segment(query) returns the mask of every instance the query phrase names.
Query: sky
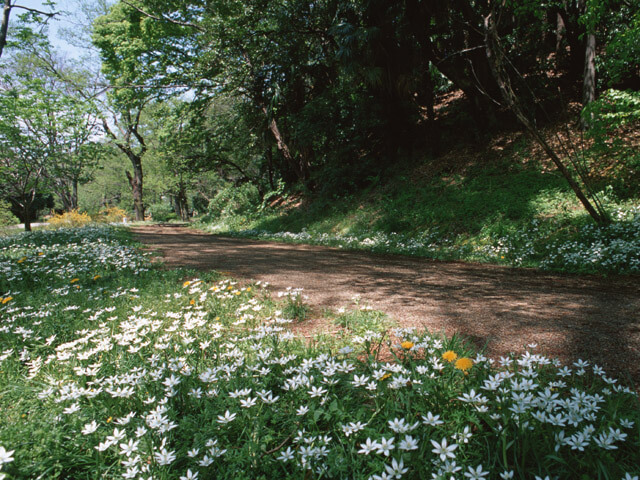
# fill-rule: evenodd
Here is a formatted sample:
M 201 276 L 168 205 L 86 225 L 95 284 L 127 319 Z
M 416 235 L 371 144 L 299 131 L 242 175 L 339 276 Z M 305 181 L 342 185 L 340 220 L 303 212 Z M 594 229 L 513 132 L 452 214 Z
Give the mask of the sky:
M 61 29 L 66 28 L 74 28 L 75 24 L 71 14 L 77 9 L 75 0 L 56 0 L 54 11 L 60 11 L 64 13 L 53 18 L 48 22 L 49 30 L 49 38 L 53 46 L 63 55 L 70 59 L 77 60 L 81 57 L 85 50 L 72 45 L 63 39 Z M 51 11 L 51 7 L 43 6 L 41 0 L 16 0 L 14 4 L 45 11 Z M 16 9 L 12 11 L 12 16 L 21 13 L 21 9 Z M 11 29 L 11 19 L 9 26 Z

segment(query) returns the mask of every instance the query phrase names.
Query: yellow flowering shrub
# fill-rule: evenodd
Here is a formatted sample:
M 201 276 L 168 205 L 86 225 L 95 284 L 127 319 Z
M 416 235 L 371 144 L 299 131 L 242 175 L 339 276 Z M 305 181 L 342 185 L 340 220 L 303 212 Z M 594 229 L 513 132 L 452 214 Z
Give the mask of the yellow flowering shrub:
M 93 216 L 93 221 L 100 223 L 109 223 L 122 222 L 123 218 L 127 216 L 127 212 L 121 208 L 114 206 L 102 208 L 97 214 Z
M 55 227 L 77 227 L 86 225 L 92 222 L 92 218 L 88 214 L 84 212 L 80 212 L 76 209 L 72 210 L 72 211 L 54 215 L 48 222 L 51 225 Z

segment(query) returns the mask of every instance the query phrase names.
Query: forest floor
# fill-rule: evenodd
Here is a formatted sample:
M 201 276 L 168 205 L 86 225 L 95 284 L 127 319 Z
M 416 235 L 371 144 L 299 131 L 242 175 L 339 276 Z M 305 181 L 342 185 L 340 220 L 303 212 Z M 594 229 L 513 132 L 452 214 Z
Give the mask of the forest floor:
M 380 255 L 316 246 L 285 244 L 225 237 L 204 233 L 187 227 L 167 224 L 133 227 L 136 239 L 163 256 L 159 258 L 167 268 L 178 267 L 217 271 L 243 281 L 269 282 L 271 292 L 283 291 L 288 287 L 303 288 L 312 311 L 309 318 L 293 326 L 294 333 L 307 336 L 322 332 L 331 333 L 337 329 L 326 311 L 353 305 L 353 296 L 361 296 L 360 304 L 387 313 L 399 327 L 425 328 L 432 332 L 462 335 L 492 358 L 525 351 L 528 344 L 538 344 L 533 351 L 569 363 L 581 358 L 604 367 L 609 373 L 630 378 L 640 386 L 640 283 L 637 277 L 568 275 L 482 264 L 438 261 L 400 256 Z

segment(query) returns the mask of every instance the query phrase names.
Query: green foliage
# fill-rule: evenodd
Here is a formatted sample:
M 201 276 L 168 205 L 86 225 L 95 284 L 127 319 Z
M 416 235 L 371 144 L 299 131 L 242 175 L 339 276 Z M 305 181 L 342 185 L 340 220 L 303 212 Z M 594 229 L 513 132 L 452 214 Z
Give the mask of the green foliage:
M 165 222 L 178 219 L 178 217 L 175 212 L 173 208 L 170 204 L 162 202 L 164 203 L 159 203 L 153 204 L 148 207 L 148 211 L 153 221 Z
M 19 223 L 19 219 L 15 217 L 11 211 L 11 206 L 9 202 L 0 199 L 0 226 L 10 226 Z
M 219 190 L 211 200 L 208 205 L 208 215 L 214 218 L 227 215 L 241 215 L 256 211 L 256 209 L 261 203 L 260 195 L 255 185 L 247 183 L 238 186 L 232 185 L 228 185 Z

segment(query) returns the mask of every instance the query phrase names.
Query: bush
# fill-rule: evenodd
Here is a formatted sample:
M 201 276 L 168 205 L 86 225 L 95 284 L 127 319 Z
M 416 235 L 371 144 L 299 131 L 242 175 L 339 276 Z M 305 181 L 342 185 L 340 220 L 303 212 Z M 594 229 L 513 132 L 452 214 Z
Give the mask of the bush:
M 122 222 L 124 218 L 128 216 L 128 213 L 120 207 L 110 206 L 111 207 L 106 207 L 100 210 L 97 214 L 92 216 L 93 220 L 98 223 L 111 223 Z
M 255 185 L 247 183 L 239 186 L 230 185 L 218 192 L 208 205 L 208 214 L 215 217 L 222 215 L 240 215 L 249 213 L 256 210 L 260 204 L 260 195 Z
M 72 210 L 72 211 L 54 215 L 49 221 L 48 223 L 52 226 L 60 228 L 78 227 L 86 225 L 93 222 L 92 218 L 88 214 L 84 212 L 80 212 L 76 209 Z
M 164 203 L 157 203 L 149 206 L 148 211 L 154 221 L 166 222 L 167 221 L 178 219 L 178 217 L 171 205 Z
M 0 201 L 0 226 L 9 226 L 14 225 L 19 223 L 18 219 L 11 211 L 9 202 L 4 201 Z

